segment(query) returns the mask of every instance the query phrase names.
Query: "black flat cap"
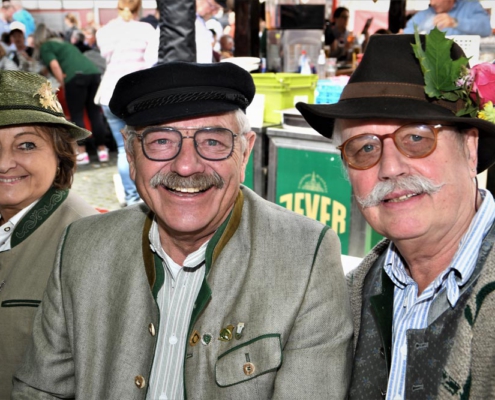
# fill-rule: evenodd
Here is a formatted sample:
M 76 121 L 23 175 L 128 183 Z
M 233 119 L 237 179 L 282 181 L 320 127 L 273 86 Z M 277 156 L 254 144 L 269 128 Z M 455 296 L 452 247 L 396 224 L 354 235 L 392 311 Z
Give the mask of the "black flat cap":
M 112 113 L 125 121 L 127 125 L 136 126 L 143 126 L 164 123 L 169 121 L 222 113 L 239 109 L 244 111 L 251 102 L 255 93 L 255 86 L 251 75 L 243 69 L 232 63 L 223 63 L 203 64 L 183 62 L 168 62 L 148 69 L 135 72 L 122 77 L 117 84 L 109 104 Z

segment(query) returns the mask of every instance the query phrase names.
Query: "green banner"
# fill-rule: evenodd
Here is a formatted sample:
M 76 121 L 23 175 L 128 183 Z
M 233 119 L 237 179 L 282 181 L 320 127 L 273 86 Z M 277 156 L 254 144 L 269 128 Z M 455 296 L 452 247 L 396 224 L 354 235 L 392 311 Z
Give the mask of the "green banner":
M 288 209 L 321 222 L 331 227 L 339 236 L 342 248 L 342 254 L 348 254 L 351 211 L 351 185 L 345 177 L 339 154 L 294 149 L 278 148 L 275 197 L 276 203 Z
M 246 164 L 245 179 L 243 185 L 253 190 L 254 190 L 254 170 L 253 153 L 255 152 L 251 152 L 247 165 Z

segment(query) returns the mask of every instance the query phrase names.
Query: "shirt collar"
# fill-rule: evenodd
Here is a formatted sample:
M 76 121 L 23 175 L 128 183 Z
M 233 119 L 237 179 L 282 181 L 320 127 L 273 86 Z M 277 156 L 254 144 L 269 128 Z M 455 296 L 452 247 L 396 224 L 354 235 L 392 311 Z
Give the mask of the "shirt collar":
M 479 249 L 484 238 L 495 220 L 495 203 L 492 194 L 488 191 L 483 189 L 479 189 L 483 201 L 481 205 L 470 224 L 469 228 L 460 241 L 459 246 L 450 264 L 428 287 L 434 288 L 433 293 L 438 293 L 442 287 L 446 287 L 449 302 L 453 307 L 457 303 L 460 293 L 459 288 L 465 285 L 471 277 L 476 266 Z M 406 272 L 405 266 L 395 245 L 391 242 L 388 247 L 386 253 L 384 270 L 393 282 L 398 288 L 403 289 L 408 285 L 415 284 L 414 280 Z
M 11 218 L 0 227 L 0 251 L 5 251 L 11 249 L 10 243 L 10 239 L 14 231 L 15 227 L 26 214 L 38 203 L 39 199 L 38 199 L 20 211 Z
M 158 228 L 158 224 L 154 218 L 152 224 L 149 234 L 150 246 L 152 251 L 156 252 L 159 257 L 163 260 L 172 277 L 175 279 L 180 270 L 184 267 L 193 268 L 205 260 L 206 250 L 209 240 L 202 244 L 199 249 L 188 255 L 184 261 L 183 266 L 180 265 L 174 262 L 170 256 L 166 253 L 162 247 Z

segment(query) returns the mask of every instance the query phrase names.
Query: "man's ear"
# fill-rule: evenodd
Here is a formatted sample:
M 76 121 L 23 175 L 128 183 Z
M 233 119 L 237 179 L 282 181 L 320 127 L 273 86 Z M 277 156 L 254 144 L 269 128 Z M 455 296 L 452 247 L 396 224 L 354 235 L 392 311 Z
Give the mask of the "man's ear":
M 129 168 L 130 176 L 133 181 L 135 181 L 135 156 L 136 152 L 135 145 L 136 140 L 134 140 L 132 144 L 133 148 L 133 152 L 131 153 L 128 148 L 127 141 L 128 135 L 123 129 L 121 132 L 125 145 L 126 157 L 129 164 Z
M 479 132 L 477 128 L 469 128 L 462 132 L 466 135 L 465 144 L 465 150 L 468 161 L 469 168 L 471 169 L 473 177 L 477 174 L 478 153 L 479 137 Z

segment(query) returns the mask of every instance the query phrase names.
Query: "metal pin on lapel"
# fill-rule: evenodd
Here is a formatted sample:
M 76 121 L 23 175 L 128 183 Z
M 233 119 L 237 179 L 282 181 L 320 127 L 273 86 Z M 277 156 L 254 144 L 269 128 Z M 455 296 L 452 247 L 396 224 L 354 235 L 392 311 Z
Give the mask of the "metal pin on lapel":
M 243 322 L 239 322 L 237 325 L 236 331 L 235 334 L 235 339 L 237 340 L 241 339 L 242 335 L 242 332 L 244 328 L 244 324 Z
M 218 339 L 222 341 L 230 341 L 232 338 L 234 330 L 234 326 L 232 325 L 228 325 L 227 327 L 222 329 L 220 332 L 219 338 Z

